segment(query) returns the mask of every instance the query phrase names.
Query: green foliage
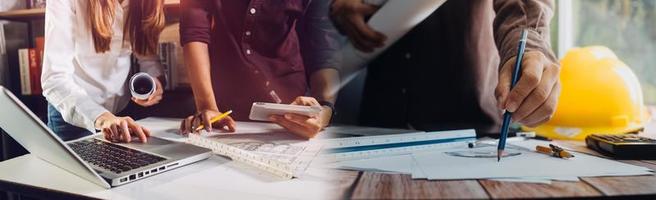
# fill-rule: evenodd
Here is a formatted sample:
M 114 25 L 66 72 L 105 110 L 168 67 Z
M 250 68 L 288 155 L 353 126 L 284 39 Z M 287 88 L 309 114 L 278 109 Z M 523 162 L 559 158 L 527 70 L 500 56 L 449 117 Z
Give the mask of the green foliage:
M 574 2 L 574 24 L 577 30 L 575 30 L 575 45 L 580 46 L 601 45 L 606 46 L 613 50 L 623 62 L 630 66 L 640 79 L 644 93 L 646 103 L 656 105 L 656 1 L 652 0 L 579 0 Z

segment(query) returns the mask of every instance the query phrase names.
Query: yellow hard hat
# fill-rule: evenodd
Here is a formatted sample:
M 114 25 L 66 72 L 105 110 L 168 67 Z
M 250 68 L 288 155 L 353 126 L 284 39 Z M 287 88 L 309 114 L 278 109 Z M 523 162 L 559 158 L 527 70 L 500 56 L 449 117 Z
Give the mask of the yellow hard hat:
M 587 135 L 598 133 L 603 134 L 621 134 L 640 131 L 649 119 L 649 115 L 643 101 L 642 91 L 638 79 L 629 67 L 618 59 L 616 55 L 608 48 L 600 46 L 570 49 L 561 61 L 561 70 L 560 79 L 562 90 L 554 116 L 551 120 L 535 128 L 523 127 L 525 131 L 533 131 L 537 134 L 551 139 L 584 140 Z

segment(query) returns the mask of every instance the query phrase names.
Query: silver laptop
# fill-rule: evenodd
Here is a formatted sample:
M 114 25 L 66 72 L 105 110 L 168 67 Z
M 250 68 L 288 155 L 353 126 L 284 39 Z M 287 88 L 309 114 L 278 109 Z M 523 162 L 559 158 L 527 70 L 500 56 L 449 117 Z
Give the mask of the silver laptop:
M 153 137 L 149 138 L 146 144 L 138 143 L 120 144 L 110 143 L 103 139 L 102 135 L 97 134 L 68 142 L 64 142 L 58 137 L 26 107 L 23 103 L 4 87 L 0 86 L 0 127 L 25 148 L 34 155 L 61 168 L 92 182 L 107 188 L 121 185 L 145 178 L 211 157 L 211 150 L 183 143 L 174 142 Z

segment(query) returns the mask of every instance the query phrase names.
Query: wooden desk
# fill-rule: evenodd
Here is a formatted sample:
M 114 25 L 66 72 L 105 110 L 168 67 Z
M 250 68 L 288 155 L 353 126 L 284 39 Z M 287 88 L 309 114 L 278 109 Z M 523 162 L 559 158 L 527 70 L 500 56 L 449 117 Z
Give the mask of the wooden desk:
M 419 180 L 413 180 L 409 175 L 387 174 L 368 172 L 341 171 L 341 189 L 344 197 L 355 199 L 476 199 L 534 198 L 567 197 L 616 197 L 620 198 L 633 197 L 656 199 L 656 176 L 603 177 L 583 178 L 578 182 L 569 182 L 555 181 L 550 184 L 504 182 L 488 180 L 435 181 Z M 656 170 L 656 160 L 627 160 L 621 162 L 645 167 Z M 645 129 L 645 135 L 656 138 L 656 121 L 652 120 Z
M 343 196 L 354 199 L 494 199 L 517 198 L 539 198 L 562 197 L 602 197 L 606 196 L 625 197 L 647 197 L 656 198 L 656 176 L 607 177 L 584 178 L 578 182 L 567 182 L 555 181 L 550 184 L 504 182 L 487 180 L 436 181 L 414 180 L 408 175 L 386 174 L 367 172 L 349 172 L 343 171 L 345 177 L 342 181 L 342 188 Z M 656 163 L 644 161 L 626 161 L 632 164 L 648 167 L 656 170 Z
M 605 177 L 583 178 L 578 182 L 563 182 L 555 181 L 551 184 L 502 182 L 489 180 L 472 180 L 438 181 L 414 180 L 408 175 L 399 175 L 338 170 L 305 179 L 280 182 L 264 181 L 248 174 L 256 171 L 247 169 L 237 163 L 229 162 L 226 158 L 214 157 L 205 161 L 110 190 L 106 190 L 31 156 L 25 156 L 0 163 L 0 190 L 10 191 L 41 198 L 138 198 L 178 199 L 183 198 L 191 199 L 216 198 L 287 198 L 310 199 L 464 199 L 542 198 L 555 197 L 615 197 L 619 198 L 638 197 L 656 199 L 656 176 Z M 656 170 L 656 161 L 629 160 L 624 162 Z M 656 124 L 652 123 L 646 130 L 653 132 Z M 247 193 L 244 188 L 259 188 Z

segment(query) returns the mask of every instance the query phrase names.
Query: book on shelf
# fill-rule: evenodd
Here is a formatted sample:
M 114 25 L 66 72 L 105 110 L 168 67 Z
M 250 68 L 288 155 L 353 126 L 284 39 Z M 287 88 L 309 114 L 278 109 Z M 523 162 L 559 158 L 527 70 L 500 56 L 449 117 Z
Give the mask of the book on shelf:
M 186 71 L 182 62 L 182 49 L 177 43 L 173 42 L 160 42 L 158 49 L 158 55 L 160 63 L 163 69 L 163 75 L 166 81 L 163 86 L 165 90 L 174 90 L 182 88 L 188 88 L 189 86 L 186 75 Z M 134 56 L 131 57 L 132 67 L 131 74 L 134 74 L 138 72 L 144 71 L 139 65 L 138 59 Z
M 186 75 L 186 71 L 182 62 L 182 49 L 177 43 L 173 42 L 164 42 L 159 44 L 159 50 L 158 54 L 163 68 L 163 71 L 167 81 L 165 86 L 164 86 L 166 90 L 173 90 L 189 86 Z
M 20 84 L 21 84 L 21 94 L 23 95 L 27 95 L 31 94 L 31 87 L 29 71 L 29 49 L 20 49 L 18 50 L 19 60 Z
M 43 57 L 44 37 L 38 37 L 35 39 L 36 43 L 36 48 L 31 48 L 19 49 L 19 68 L 21 88 L 21 94 L 26 95 L 39 95 L 42 93 L 41 80 L 42 63 Z
M 175 66 L 176 60 L 174 43 L 159 43 L 159 51 L 158 53 L 161 64 L 163 68 L 163 72 L 166 79 L 167 80 L 165 86 L 164 86 L 166 90 L 172 90 L 176 89 L 176 79 L 175 72 L 176 68 Z

